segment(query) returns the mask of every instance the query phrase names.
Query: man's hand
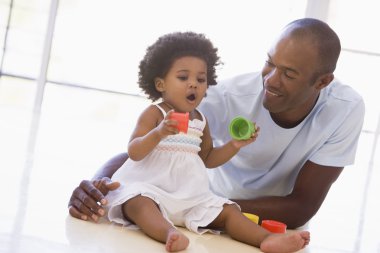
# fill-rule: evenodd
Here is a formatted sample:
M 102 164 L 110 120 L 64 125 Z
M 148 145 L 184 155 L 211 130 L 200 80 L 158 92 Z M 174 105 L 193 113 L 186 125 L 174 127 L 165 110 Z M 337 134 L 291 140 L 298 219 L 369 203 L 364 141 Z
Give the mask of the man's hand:
M 96 222 L 99 220 L 99 216 L 105 215 L 105 210 L 101 207 L 107 204 L 107 202 L 104 196 L 108 194 L 108 192 L 116 189 L 120 186 L 120 182 L 112 182 L 109 177 L 105 177 L 99 180 L 83 180 L 80 184 L 73 192 L 68 205 L 70 215 L 76 218 L 84 220 L 88 220 L 90 219 Z
M 234 147 L 238 149 L 239 149 L 250 144 L 256 140 L 259 134 L 260 128 L 261 127 L 257 127 L 255 123 L 254 124 L 256 129 L 255 131 L 249 139 L 245 140 L 238 140 L 232 139 L 231 141 Z

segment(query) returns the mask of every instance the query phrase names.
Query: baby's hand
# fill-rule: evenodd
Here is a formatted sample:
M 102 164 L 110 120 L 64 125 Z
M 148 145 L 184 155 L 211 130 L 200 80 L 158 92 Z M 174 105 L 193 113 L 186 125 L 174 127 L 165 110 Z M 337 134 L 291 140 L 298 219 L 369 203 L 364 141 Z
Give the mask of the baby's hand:
M 171 135 L 178 134 L 178 130 L 177 128 L 178 122 L 179 121 L 170 119 L 171 118 L 171 114 L 175 111 L 174 110 L 170 110 L 167 114 L 166 116 L 160 123 L 157 127 L 157 130 L 161 138 L 163 138 L 169 135 Z
M 244 140 L 240 140 L 232 139 L 231 141 L 235 148 L 239 149 L 250 144 L 255 141 L 258 136 L 260 129 L 260 127 L 257 127 L 255 124 L 255 131 L 249 139 Z

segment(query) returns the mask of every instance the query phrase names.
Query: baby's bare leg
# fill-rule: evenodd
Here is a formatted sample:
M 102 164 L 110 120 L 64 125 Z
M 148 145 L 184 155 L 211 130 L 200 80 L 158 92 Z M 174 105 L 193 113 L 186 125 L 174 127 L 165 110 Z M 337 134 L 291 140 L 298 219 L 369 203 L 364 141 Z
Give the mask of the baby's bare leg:
M 166 249 L 171 252 L 183 250 L 188 247 L 189 241 L 187 237 L 179 231 L 174 228 L 162 215 L 158 207 L 154 201 L 149 198 L 139 195 L 129 200 L 122 205 L 123 215 L 129 220 L 133 222 L 140 227 L 142 231 L 152 238 L 156 240 L 161 242 L 166 243 Z
M 208 227 L 218 229 L 223 229 L 234 239 L 259 248 L 264 252 L 271 253 L 278 253 L 293 252 L 303 248 L 307 245 L 310 239 L 309 232 L 304 231 L 292 234 L 273 234 L 250 220 L 242 214 L 240 210 L 234 205 L 224 205 L 223 210 L 219 215 Z
M 217 229 L 224 230 L 234 239 L 248 244 L 256 247 L 260 247 L 261 242 L 270 234 L 269 232 L 256 224 L 243 215 L 239 209 L 235 205 L 225 204 L 222 211 L 212 223 L 207 227 Z

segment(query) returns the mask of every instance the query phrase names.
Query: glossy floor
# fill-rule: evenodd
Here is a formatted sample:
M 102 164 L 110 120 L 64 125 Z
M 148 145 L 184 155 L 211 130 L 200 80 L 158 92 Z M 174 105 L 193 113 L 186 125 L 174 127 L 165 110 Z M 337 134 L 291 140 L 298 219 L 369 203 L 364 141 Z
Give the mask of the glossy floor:
M 161 244 L 149 239 L 139 231 L 128 231 L 120 226 L 109 224 L 103 220 L 100 225 L 71 218 L 67 211 L 67 202 L 73 188 L 83 179 L 91 177 L 96 169 L 110 157 L 124 150 L 134 123 L 140 112 L 149 102 L 138 97 L 128 96 L 54 85 L 47 85 L 41 111 L 32 111 L 35 88 L 34 83 L 11 78 L 1 77 L 0 82 L 0 167 L 2 202 L 0 210 L 0 252 L 24 253 L 35 252 L 166 252 Z M 312 234 L 311 246 L 301 252 L 324 253 L 365 253 L 380 252 L 380 240 L 378 234 L 380 223 L 379 183 L 380 150 L 378 146 L 380 109 L 373 105 L 367 105 L 366 122 L 361 136 L 355 165 L 346 167 L 342 175 L 333 186 L 326 200 L 318 213 L 309 224 L 308 228 Z M 220 236 L 208 234 L 199 236 L 189 232 L 185 232 L 191 239 L 190 247 L 184 252 L 259 252 L 259 250 L 237 242 L 224 235 Z

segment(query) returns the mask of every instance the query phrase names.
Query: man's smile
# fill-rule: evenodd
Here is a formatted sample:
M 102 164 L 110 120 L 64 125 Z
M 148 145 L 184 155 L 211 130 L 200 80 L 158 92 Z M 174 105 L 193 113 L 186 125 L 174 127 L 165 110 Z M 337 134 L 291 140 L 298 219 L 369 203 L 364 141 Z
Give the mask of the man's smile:
M 265 89 L 265 92 L 270 95 L 278 97 L 281 95 L 272 91 L 270 91 L 267 89 Z

